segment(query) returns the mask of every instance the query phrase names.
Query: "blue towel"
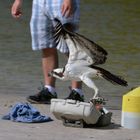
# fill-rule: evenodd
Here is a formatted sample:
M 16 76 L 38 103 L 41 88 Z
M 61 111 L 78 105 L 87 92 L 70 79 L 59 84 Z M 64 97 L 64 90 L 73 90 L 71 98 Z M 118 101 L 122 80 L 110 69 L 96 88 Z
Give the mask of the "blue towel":
M 49 116 L 45 116 L 41 115 L 39 111 L 28 103 L 18 103 L 12 107 L 10 113 L 9 111 L 8 115 L 3 116 L 3 118 L 1 119 L 7 120 L 11 120 L 17 122 L 31 123 L 35 123 L 44 122 L 52 121 L 52 120 Z

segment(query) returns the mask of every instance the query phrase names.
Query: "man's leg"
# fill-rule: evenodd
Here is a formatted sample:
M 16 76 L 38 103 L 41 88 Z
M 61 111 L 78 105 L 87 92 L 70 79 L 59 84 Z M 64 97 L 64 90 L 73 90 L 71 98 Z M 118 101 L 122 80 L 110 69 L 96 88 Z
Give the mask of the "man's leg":
M 57 50 L 54 48 L 46 48 L 48 49 L 43 49 L 42 52 L 42 66 L 44 77 L 44 81 L 45 85 L 49 85 L 53 87 L 55 87 L 55 78 L 53 77 L 49 77 L 48 74 L 50 72 L 54 69 L 58 67 L 58 57 Z
M 82 87 L 82 82 L 73 81 L 71 82 L 72 88 L 73 89 L 77 89 L 75 88 L 81 89 Z
M 58 57 L 57 50 L 54 48 L 46 48 L 48 49 L 43 49 L 42 52 L 42 66 L 44 77 L 45 86 L 43 86 L 43 87 L 40 91 L 40 92 L 34 95 L 29 96 L 28 95 L 27 100 L 32 103 L 43 104 L 50 104 L 50 100 L 53 98 L 57 98 L 57 95 L 55 91 L 55 78 L 53 77 L 49 77 L 48 74 L 49 72 L 58 67 Z

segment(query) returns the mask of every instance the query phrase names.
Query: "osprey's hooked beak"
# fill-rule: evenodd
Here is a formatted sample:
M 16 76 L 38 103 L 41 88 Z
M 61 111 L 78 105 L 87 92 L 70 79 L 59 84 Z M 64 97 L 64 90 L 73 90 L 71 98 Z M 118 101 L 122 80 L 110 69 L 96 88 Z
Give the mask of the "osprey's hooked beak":
M 52 71 L 48 73 L 48 75 L 49 77 L 53 76 L 53 71 Z

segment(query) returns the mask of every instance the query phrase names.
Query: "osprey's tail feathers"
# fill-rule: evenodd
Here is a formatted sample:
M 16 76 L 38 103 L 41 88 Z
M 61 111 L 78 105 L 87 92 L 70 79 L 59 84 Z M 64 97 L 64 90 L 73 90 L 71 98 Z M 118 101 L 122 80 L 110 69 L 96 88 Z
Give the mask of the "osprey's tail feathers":
M 92 64 L 91 68 L 93 68 L 97 70 L 99 72 L 100 76 L 109 81 L 113 84 L 117 84 L 123 86 L 128 86 L 127 81 L 125 81 L 122 77 L 115 75 L 104 69 L 96 66 L 93 66 Z

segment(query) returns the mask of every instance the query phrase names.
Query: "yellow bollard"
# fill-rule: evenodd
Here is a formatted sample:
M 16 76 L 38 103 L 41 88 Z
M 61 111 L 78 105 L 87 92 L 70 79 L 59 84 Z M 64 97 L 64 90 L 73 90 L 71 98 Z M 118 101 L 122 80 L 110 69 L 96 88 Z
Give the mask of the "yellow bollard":
M 122 107 L 122 115 L 121 124 L 124 128 L 135 129 L 140 129 L 140 87 L 138 87 L 129 92 L 127 94 L 123 96 Z

